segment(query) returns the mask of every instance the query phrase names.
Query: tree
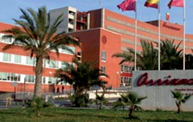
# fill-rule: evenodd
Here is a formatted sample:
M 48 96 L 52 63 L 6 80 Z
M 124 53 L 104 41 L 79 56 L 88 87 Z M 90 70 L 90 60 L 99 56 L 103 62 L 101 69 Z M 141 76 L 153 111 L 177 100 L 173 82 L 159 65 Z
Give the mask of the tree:
M 36 116 L 40 116 L 41 115 L 41 111 L 45 108 L 52 106 L 49 102 L 45 102 L 44 99 L 43 99 L 39 97 L 35 97 L 32 101 L 26 102 L 28 108 L 31 108 L 36 115 Z
M 180 69 L 182 69 L 183 64 L 182 51 L 184 50 L 180 49 L 179 48 L 179 47 L 181 43 L 181 42 L 176 45 L 175 46 L 174 41 L 175 40 L 171 41 L 167 39 L 166 40 L 162 40 L 161 47 L 160 45 L 161 55 L 161 69 L 164 70 Z
M 181 104 L 184 103 L 189 99 L 190 99 L 191 95 L 192 94 L 186 95 L 185 96 L 182 92 L 178 91 L 171 91 L 171 92 L 173 95 L 173 97 L 176 101 L 175 100 L 177 108 L 177 112 L 180 113 L 181 111 Z
M 35 57 L 36 60 L 34 69 L 36 78 L 35 83 L 34 97 L 41 97 L 41 86 L 42 82 L 43 64 L 43 60 L 45 59 L 50 60 L 50 53 L 53 49 L 59 57 L 59 48 L 65 49 L 72 52 L 72 51 L 66 46 L 71 44 L 74 45 L 79 45 L 79 42 L 75 40 L 71 37 L 65 34 L 65 32 L 64 32 L 57 34 L 56 33 L 58 26 L 61 24 L 63 15 L 58 16 L 53 22 L 53 24 L 51 24 L 51 20 L 50 15 L 51 14 L 47 13 L 46 7 L 40 7 L 37 12 L 30 8 L 27 9 L 27 12 L 26 10 L 20 9 L 22 13 L 19 20 L 14 19 L 15 22 L 23 28 L 18 27 L 14 27 L 10 29 L 3 31 L 4 32 L 9 34 L 7 35 L 6 35 L 2 38 L 8 38 L 13 37 L 14 40 L 12 44 L 7 45 L 2 49 L 6 50 L 10 48 L 15 45 L 18 45 L 26 51 L 30 51 L 30 58 Z
M 105 93 L 105 90 L 104 92 L 103 90 L 102 95 L 98 95 L 96 92 L 96 100 L 95 100 L 98 105 L 99 102 L 99 109 L 102 109 L 103 105 L 103 104 L 107 103 L 107 99 L 104 97 Z
M 125 106 L 129 106 L 129 118 L 133 117 L 133 112 L 136 110 L 143 109 L 139 106 L 137 105 L 140 104 L 142 100 L 146 99 L 148 97 L 139 97 L 136 93 L 132 92 L 126 94 L 122 94 L 119 96 L 121 96 L 120 100 L 119 98 L 114 107 Z
M 175 40 L 171 41 L 167 39 L 166 40 L 162 40 L 160 46 L 160 66 L 162 70 L 163 70 L 182 69 L 182 65 L 178 65 L 183 63 L 182 53 L 182 49 L 179 49 L 181 42 L 176 45 L 175 46 L 174 41 Z M 142 50 L 141 53 L 137 52 L 137 59 L 136 63 L 137 67 L 141 67 L 143 71 L 144 70 L 157 70 L 158 68 L 158 50 L 153 46 L 153 42 L 150 42 L 142 40 L 141 41 Z M 121 64 L 125 62 L 134 62 L 135 55 L 135 51 L 133 49 L 129 48 L 127 48 L 127 51 L 121 53 L 117 53 L 112 56 L 113 57 L 123 58 L 122 59 L 120 63 Z M 191 58 L 188 54 L 186 57 Z M 187 62 L 189 61 L 187 60 L 186 60 Z M 186 65 L 189 66 L 191 65 Z
M 144 70 L 154 70 L 158 69 L 158 65 L 157 61 L 158 55 L 157 50 L 154 48 L 153 43 L 154 42 L 150 42 L 142 40 L 141 41 L 142 50 L 141 53 L 137 52 L 137 63 L 136 65 Z M 121 58 L 122 58 L 121 62 L 119 63 L 121 64 L 125 62 L 134 62 L 135 56 L 135 51 L 133 49 L 129 48 L 127 48 L 127 51 L 121 53 L 117 53 L 112 56 L 112 57 Z
M 187 69 L 193 69 L 193 55 L 191 54 L 186 54 L 185 57 L 186 62 L 185 63 L 186 66 L 184 67 Z M 193 53 L 193 50 L 192 51 Z
M 76 59 L 74 59 L 73 58 L 72 63 L 66 63 L 66 67 L 63 69 L 59 69 L 56 74 L 56 76 L 64 80 L 68 83 L 73 86 L 74 91 L 75 101 L 74 103 L 76 107 L 79 107 L 84 102 L 80 99 L 83 99 L 85 95 L 84 92 L 84 91 L 89 90 L 92 86 L 97 85 L 103 88 L 105 87 L 106 81 L 105 81 L 99 77 L 102 76 L 104 76 L 109 77 L 105 74 L 101 73 L 101 70 L 97 68 L 94 68 L 94 64 L 93 64 L 86 62 L 80 62 Z M 81 101 L 83 102 L 78 102 Z

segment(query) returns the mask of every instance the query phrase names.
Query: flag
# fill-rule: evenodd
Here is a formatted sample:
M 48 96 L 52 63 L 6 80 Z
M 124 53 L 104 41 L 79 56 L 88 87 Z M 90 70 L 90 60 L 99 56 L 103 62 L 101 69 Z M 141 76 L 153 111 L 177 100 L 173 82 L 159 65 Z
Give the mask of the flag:
M 148 0 L 146 1 L 144 6 L 149 7 L 156 8 L 157 9 L 158 8 L 158 4 L 159 0 Z
M 116 6 L 123 11 L 127 11 L 125 10 L 129 11 L 133 11 L 131 10 L 136 11 L 136 0 L 126 0 L 124 1 L 120 4 Z
M 168 7 L 171 8 L 171 6 L 180 7 L 184 7 L 184 0 L 172 0 L 168 3 Z
M 169 21 L 170 19 L 170 14 L 168 13 L 166 13 L 166 20 Z

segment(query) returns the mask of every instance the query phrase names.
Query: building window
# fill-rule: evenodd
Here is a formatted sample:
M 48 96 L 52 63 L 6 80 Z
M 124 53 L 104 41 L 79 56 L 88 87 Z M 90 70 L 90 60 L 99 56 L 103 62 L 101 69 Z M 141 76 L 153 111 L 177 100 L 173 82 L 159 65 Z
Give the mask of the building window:
M 3 53 L 3 61 L 10 62 L 11 62 L 11 54 L 5 53 Z
M 61 50 L 60 51 L 61 53 L 65 53 L 65 54 L 72 54 L 75 53 L 75 47 L 71 47 L 71 46 L 66 46 L 66 48 L 70 49 L 72 52 L 69 51 L 67 49 L 64 48 L 61 48 Z M 73 53 L 72 52 L 73 52 Z
M 106 67 L 105 66 L 101 66 L 101 73 L 106 74 Z
M 35 82 L 35 76 L 31 75 L 26 75 L 25 78 L 25 82 L 31 82 L 31 83 Z
M 12 43 L 12 38 L 10 37 L 8 38 L 3 38 L 3 42 L 10 43 Z
M 8 74 L 6 73 L 0 73 L 0 80 L 8 80 Z
M 19 55 L 14 55 L 14 63 L 21 63 L 21 56 Z
M 106 53 L 107 52 L 103 51 L 101 53 L 101 59 L 102 61 L 106 61 Z
M 133 67 L 131 66 L 125 65 L 121 65 L 121 71 L 126 73 L 130 73 L 133 69 Z
M 51 77 L 49 77 L 48 83 L 52 84 L 56 84 L 57 82 L 57 78 Z
M 131 82 L 131 78 L 129 77 L 124 77 L 122 76 L 121 78 L 121 82 L 120 86 L 131 86 L 132 85 Z
M 20 74 L 9 73 L 8 76 L 8 80 L 13 81 L 20 81 Z
M 66 62 L 61 62 L 61 67 L 59 68 L 65 69 L 67 66 Z
M 59 62 L 54 60 L 51 60 L 47 63 L 49 63 L 49 68 L 59 68 Z
M 78 52 L 77 53 L 77 57 L 78 61 L 81 61 L 82 57 L 82 52 L 80 51 Z
M 33 65 L 34 61 L 34 58 L 28 57 L 26 59 L 26 64 L 31 65 Z
M 42 83 L 45 84 L 46 82 L 46 78 L 44 77 L 42 77 Z
M 1 72 L 0 75 L 0 80 L 11 81 L 20 81 L 21 77 L 21 75 L 19 74 L 9 73 L 5 73 Z

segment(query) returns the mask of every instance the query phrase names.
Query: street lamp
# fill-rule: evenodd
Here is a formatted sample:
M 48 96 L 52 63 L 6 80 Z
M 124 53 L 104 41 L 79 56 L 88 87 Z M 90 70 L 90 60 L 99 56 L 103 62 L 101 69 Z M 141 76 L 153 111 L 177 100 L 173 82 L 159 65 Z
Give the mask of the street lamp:
M 116 86 L 118 90 L 118 85 L 119 87 L 118 82 L 119 80 L 120 82 L 119 78 L 119 74 L 121 77 L 122 71 L 118 72 L 117 70 L 116 75 L 117 73 L 117 77 Z
M 118 89 L 118 78 L 119 72 L 117 70 L 116 74 L 117 72 L 116 83 L 116 89 Z
M 25 91 L 26 87 L 25 84 L 26 86 L 26 78 L 24 81 L 24 85 L 23 88 L 24 86 L 23 95 L 23 108 L 25 105 L 25 93 L 26 89 Z

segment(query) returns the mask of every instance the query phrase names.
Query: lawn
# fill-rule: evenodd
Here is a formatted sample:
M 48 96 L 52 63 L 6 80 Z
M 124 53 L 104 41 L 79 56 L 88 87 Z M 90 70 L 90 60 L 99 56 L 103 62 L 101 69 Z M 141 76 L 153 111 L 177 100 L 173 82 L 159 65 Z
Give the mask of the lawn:
M 107 110 L 101 109 L 103 110 L 95 109 L 70 109 L 51 107 L 53 108 L 47 108 L 42 111 L 42 115 L 39 117 L 37 117 L 31 113 L 29 109 L 25 108 L 17 108 L 4 110 L 0 110 L 0 122 L 193 122 L 193 112 L 183 112 L 179 114 L 175 112 L 163 111 L 145 111 L 135 112 L 134 114 L 135 118 L 133 119 L 128 119 L 128 111 L 112 110 Z

